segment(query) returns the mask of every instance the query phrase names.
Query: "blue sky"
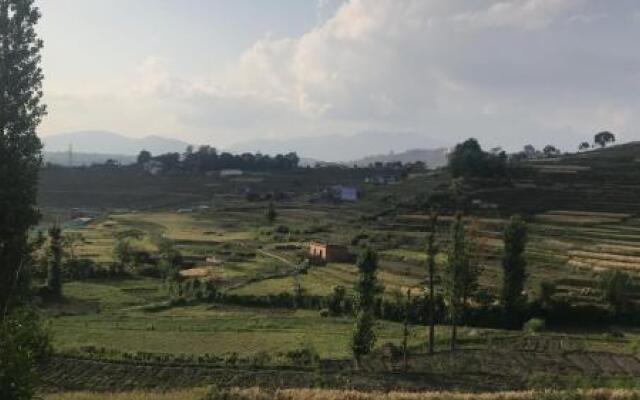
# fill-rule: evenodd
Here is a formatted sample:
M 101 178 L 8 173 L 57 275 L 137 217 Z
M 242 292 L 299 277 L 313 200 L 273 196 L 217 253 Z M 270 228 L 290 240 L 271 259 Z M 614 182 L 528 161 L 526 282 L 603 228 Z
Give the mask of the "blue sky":
M 640 4 L 633 0 L 606 2 L 596 0 L 177 0 L 39 0 L 43 15 L 39 30 L 45 42 L 43 65 L 46 74 L 45 93 L 50 112 L 41 129 L 43 135 L 80 130 L 109 130 L 133 136 L 156 134 L 224 147 L 245 141 L 376 131 L 396 135 L 402 132 L 419 133 L 450 144 L 473 135 L 488 147 L 498 145 L 516 149 L 529 142 L 539 146 L 549 143 L 571 149 L 601 129 L 613 130 L 623 140 L 639 139 L 640 117 L 640 56 L 636 40 L 640 35 Z
M 316 0 L 289 0 L 267 1 L 243 0 L 40 0 L 39 4 L 43 15 L 39 29 L 46 42 L 44 61 L 48 85 L 54 88 L 91 86 L 115 80 L 133 73 L 139 65 L 149 58 L 163 59 L 172 73 L 204 75 L 223 70 L 233 64 L 243 52 L 259 39 L 266 37 L 291 37 L 300 36 L 317 24 L 320 13 Z

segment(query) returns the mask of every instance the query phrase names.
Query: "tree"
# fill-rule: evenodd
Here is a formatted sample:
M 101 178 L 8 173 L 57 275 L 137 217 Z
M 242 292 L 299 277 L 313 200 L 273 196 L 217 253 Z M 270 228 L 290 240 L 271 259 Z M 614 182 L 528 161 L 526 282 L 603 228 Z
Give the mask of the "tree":
M 50 333 L 44 326 L 38 314 L 31 309 L 23 308 L 13 312 L 5 318 L 0 327 L 0 399 L 27 400 L 34 398 L 36 390 L 36 385 L 39 363 L 44 360 L 51 354 L 50 339 Z
M 42 43 L 34 29 L 41 15 L 33 0 L 0 0 L 0 398 L 16 400 L 31 399 L 34 395 L 38 361 L 46 355 L 42 348 L 48 347 L 48 336 L 41 335 L 42 325 L 36 316 L 20 309 L 27 299 L 29 290 L 28 273 L 31 260 L 29 237 L 29 229 L 38 222 L 39 216 L 36 206 L 38 176 L 42 162 L 41 150 L 42 145 L 35 132 L 46 112 L 46 107 L 41 103 L 43 74 L 40 66 Z
M 468 257 L 469 259 L 468 268 L 465 272 L 463 282 L 463 300 L 462 305 L 464 310 L 469 299 L 473 295 L 477 293 L 479 285 L 478 283 L 479 277 L 484 270 L 484 255 L 487 249 L 487 238 L 482 235 L 480 223 L 478 218 L 474 218 L 469 227 L 466 234 L 468 238 Z
M 49 230 L 49 236 L 48 263 L 47 286 L 49 294 L 54 297 L 57 298 L 61 297 L 62 293 L 62 262 L 63 250 L 61 229 L 58 225 L 54 225 Z
M 275 204 L 272 202 L 270 202 L 268 208 L 267 207 L 266 217 L 267 221 L 271 224 L 272 223 L 276 220 L 277 216 L 277 212 L 275 208 Z
M 84 243 L 84 238 L 82 234 L 78 232 L 67 232 L 62 237 L 62 245 L 68 255 L 70 261 L 75 262 L 77 253 L 76 254 L 76 249 L 79 244 Z
M 536 148 L 533 145 L 529 144 L 524 146 L 523 151 L 527 159 L 528 158 L 532 158 L 536 156 L 537 152 Z
M 578 149 L 579 151 L 583 151 L 587 150 L 591 147 L 589 143 L 585 141 L 579 144 Z
M 346 288 L 341 285 L 337 285 L 333 287 L 333 291 L 328 301 L 328 307 L 330 312 L 334 315 L 339 315 L 343 313 L 344 309 L 344 304 L 346 296 Z
M 114 247 L 114 258 L 115 256 L 114 273 L 117 275 L 122 275 L 128 270 L 132 268 L 135 260 L 135 256 L 131 242 L 128 238 L 124 238 L 117 241 Z
M 427 244 L 427 264 L 429 288 L 429 330 L 428 334 L 429 340 L 429 354 L 434 354 L 435 332 L 435 324 L 436 320 L 435 311 L 435 288 L 434 284 L 435 276 L 436 258 L 439 251 L 438 244 L 436 243 L 437 225 L 439 214 L 436 210 L 432 210 L 430 219 L 431 231 L 428 237 Z
M 355 299 L 354 303 L 356 314 L 356 319 L 351 342 L 351 347 L 354 357 L 356 370 L 359 368 L 361 357 L 370 353 L 376 341 L 376 336 L 374 330 L 375 321 L 374 310 L 374 305 L 376 297 L 381 293 L 382 287 L 377 279 L 378 260 L 377 255 L 372 249 L 368 248 L 360 253 L 357 263 L 359 274 L 358 280 L 355 285 Z
M 411 298 L 411 290 L 409 287 L 406 292 L 406 298 L 404 302 L 403 338 L 402 346 L 403 356 L 403 367 L 404 371 L 408 371 L 408 342 L 410 334 L 410 322 L 412 305 Z
M 527 240 L 527 227 L 521 216 L 512 216 L 504 231 L 503 237 L 504 243 L 504 252 L 502 261 L 503 275 L 503 282 L 501 298 L 508 324 L 515 325 L 518 313 L 523 302 L 523 292 L 526 279 L 526 265 L 525 252 Z
M 604 148 L 608 143 L 612 143 L 615 142 L 615 135 L 612 133 L 608 131 L 598 132 L 594 137 L 594 143 L 599 145 L 600 147 Z
M 137 164 L 139 165 L 143 165 L 152 160 L 152 155 L 149 151 L 145 150 L 142 150 L 139 154 L 137 158 Z
M 536 295 L 536 300 L 540 306 L 544 309 L 550 309 L 552 305 L 553 301 L 553 297 L 557 290 L 556 284 L 550 281 L 544 280 L 539 283 L 538 289 Z
M 445 299 L 447 303 L 451 327 L 451 350 L 454 351 L 456 347 L 457 333 L 457 327 L 463 307 L 465 284 L 469 268 L 469 258 L 464 226 L 461 213 L 457 213 L 452 227 L 451 236 L 451 242 L 448 254 L 447 267 L 445 272 L 443 281 L 444 285 Z
M 449 167 L 454 177 L 500 177 L 506 175 L 506 153 L 502 152 L 496 155 L 483 151 L 480 145 L 476 139 L 471 138 L 457 145 L 449 157 Z
M 630 276 L 626 273 L 619 271 L 607 271 L 601 275 L 599 284 L 602 295 L 602 299 L 608 303 L 618 314 L 626 311 L 629 305 L 631 298 L 631 294 L 633 291 L 633 282 Z
M 37 181 L 42 161 L 41 152 L 42 145 L 36 133 L 37 128 L 46 112 L 46 107 L 41 103 L 43 74 L 40 66 L 42 42 L 34 29 L 40 17 L 39 9 L 34 4 L 34 0 L 0 0 L 0 221 L 0 323 L 5 319 L 12 305 L 11 300 L 19 297 L 16 292 L 22 289 L 27 290 L 26 273 L 29 255 L 28 234 L 30 227 L 36 224 L 40 216 L 36 209 Z
M 561 152 L 555 146 L 551 145 L 547 145 L 543 148 L 543 152 L 546 157 L 552 157 L 560 155 Z

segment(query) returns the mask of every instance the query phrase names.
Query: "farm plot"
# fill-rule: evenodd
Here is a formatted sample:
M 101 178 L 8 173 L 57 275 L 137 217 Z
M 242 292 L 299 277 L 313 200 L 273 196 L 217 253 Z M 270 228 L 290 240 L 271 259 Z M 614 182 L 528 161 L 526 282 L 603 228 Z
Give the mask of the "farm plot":
M 231 293 L 246 295 L 273 295 L 283 293 L 292 293 L 295 287 L 300 285 L 305 293 L 311 295 L 329 295 L 335 286 L 342 285 L 348 290 L 352 290 L 357 278 L 357 270 L 354 264 L 328 264 L 327 266 L 313 267 L 305 274 L 300 274 L 296 276 L 289 276 L 282 278 L 267 279 L 256 282 L 231 291 Z M 385 287 L 385 291 L 389 292 L 410 287 L 419 287 L 424 277 L 412 271 L 415 267 L 405 264 L 402 268 L 396 265 L 383 262 L 378 277 Z
M 156 303 L 165 298 L 160 281 L 147 279 L 116 282 L 70 283 L 65 291 L 70 300 L 64 309 L 53 309 L 48 312 L 53 316 L 51 323 L 56 351 L 66 353 L 90 346 L 96 348 L 115 349 L 125 352 L 145 352 L 161 354 L 214 354 L 221 355 L 234 353 L 244 356 L 265 352 L 273 354 L 298 349 L 306 343 L 311 344 L 323 358 L 347 358 L 350 353 L 348 344 L 353 324 L 351 317 L 336 317 L 322 318 L 318 311 L 249 308 L 220 305 L 201 305 L 172 308 L 155 312 L 146 311 L 145 305 Z M 386 342 L 401 343 L 402 325 L 386 321 L 379 321 L 377 329 L 380 345 Z M 411 339 L 412 346 L 424 343 L 424 329 L 416 329 Z M 469 333 L 470 329 L 462 328 L 461 333 L 462 346 L 478 339 Z M 438 329 L 438 341 L 444 346 L 449 333 L 445 326 Z
M 614 224 L 619 223 L 630 217 L 630 214 L 614 213 L 593 212 L 571 211 L 550 211 L 542 214 L 538 214 L 535 218 L 535 221 L 541 223 L 562 225 L 583 226 L 588 226 L 606 224 Z

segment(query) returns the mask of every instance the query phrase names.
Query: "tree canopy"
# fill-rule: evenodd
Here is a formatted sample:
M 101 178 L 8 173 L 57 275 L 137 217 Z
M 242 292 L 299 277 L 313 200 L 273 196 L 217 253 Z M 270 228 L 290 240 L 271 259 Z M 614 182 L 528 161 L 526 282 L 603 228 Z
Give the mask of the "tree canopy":
M 615 135 L 612 133 L 608 131 L 598 132 L 594 137 L 594 143 L 599 145 L 601 147 L 605 147 L 607 144 L 615 142 Z
M 28 257 L 28 231 L 39 219 L 36 203 L 38 174 L 41 166 L 41 151 L 42 145 L 35 131 L 46 112 L 46 107 L 41 103 L 43 74 L 40 66 L 42 42 L 38 37 L 35 28 L 40 17 L 40 13 L 33 0 L 1 0 L 0 5 L 0 183 L 0 277 L 0 318 L 4 317 L 10 299 L 16 292 L 17 288 L 24 280 Z
M 449 167 L 454 177 L 485 177 L 485 178 L 506 176 L 506 165 L 507 157 L 505 151 L 495 154 L 483 151 L 478 141 L 473 138 L 471 138 L 457 145 L 449 157 Z

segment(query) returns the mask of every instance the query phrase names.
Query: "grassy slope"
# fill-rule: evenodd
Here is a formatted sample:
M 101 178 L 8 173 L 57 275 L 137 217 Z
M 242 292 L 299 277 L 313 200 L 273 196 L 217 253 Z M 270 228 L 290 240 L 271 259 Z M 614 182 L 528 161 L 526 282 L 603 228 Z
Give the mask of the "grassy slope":
M 161 295 L 158 291 L 159 281 L 145 280 L 75 283 L 66 285 L 65 293 L 71 300 L 65 305 L 57 307 L 53 310 L 58 316 L 51 320 L 56 350 L 64 351 L 87 346 L 102 347 L 132 352 L 140 351 L 156 353 L 191 354 L 226 354 L 236 352 L 243 356 L 263 351 L 271 353 L 284 352 L 302 347 L 306 343 L 312 344 L 323 358 L 345 358 L 349 356 L 348 344 L 353 322 L 350 318 L 323 318 L 315 311 L 272 310 L 210 305 L 180 307 L 160 312 L 145 312 L 136 307 L 159 299 Z M 402 329 L 399 323 L 380 322 L 378 326 L 379 345 L 389 341 L 400 343 Z M 424 343 L 424 329 L 415 329 L 412 344 Z M 449 331 L 443 327 L 438 330 L 438 339 L 444 344 Z M 462 329 L 461 337 L 464 344 L 467 330 Z

